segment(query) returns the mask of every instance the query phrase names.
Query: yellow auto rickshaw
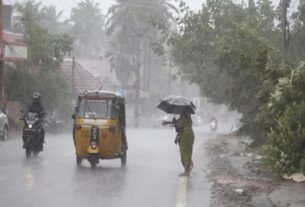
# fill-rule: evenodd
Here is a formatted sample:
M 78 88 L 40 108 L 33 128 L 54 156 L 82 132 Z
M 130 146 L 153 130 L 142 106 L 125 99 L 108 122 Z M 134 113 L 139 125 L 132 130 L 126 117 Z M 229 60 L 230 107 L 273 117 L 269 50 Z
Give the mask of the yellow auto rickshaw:
M 125 113 L 125 100 L 123 94 L 103 91 L 86 91 L 78 96 L 77 104 L 75 108 L 75 113 L 71 116 L 74 120 L 73 129 L 73 137 L 76 153 L 76 161 L 77 165 L 81 165 L 82 160 L 86 159 L 90 162 L 91 168 L 95 168 L 100 159 L 111 159 L 120 158 L 122 166 L 126 164 L 127 152 L 127 144 L 125 128 L 126 124 Z

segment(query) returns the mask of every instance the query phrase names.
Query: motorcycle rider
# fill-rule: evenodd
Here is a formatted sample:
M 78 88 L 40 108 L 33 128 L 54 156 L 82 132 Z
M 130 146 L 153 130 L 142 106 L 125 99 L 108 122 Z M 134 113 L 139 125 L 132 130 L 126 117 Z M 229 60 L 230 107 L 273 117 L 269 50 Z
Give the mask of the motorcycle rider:
M 40 93 L 38 92 L 34 92 L 32 95 L 32 102 L 30 106 L 28 107 L 27 112 L 27 113 L 31 112 L 33 113 L 37 113 L 40 121 L 39 122 L 41 130 L 41 138 L 40 148 L 41 152 L 43 150 L 43 146 L 45 133 L 43 125 L 43 120 L 45 115 L 45 111 L 43 106 L 42 105 L 40 101 Z M 23 143 L 25 144 L 25 137 L 23 137 Z M 25 145 L 23 145 L 23 149 L 25 146 Z

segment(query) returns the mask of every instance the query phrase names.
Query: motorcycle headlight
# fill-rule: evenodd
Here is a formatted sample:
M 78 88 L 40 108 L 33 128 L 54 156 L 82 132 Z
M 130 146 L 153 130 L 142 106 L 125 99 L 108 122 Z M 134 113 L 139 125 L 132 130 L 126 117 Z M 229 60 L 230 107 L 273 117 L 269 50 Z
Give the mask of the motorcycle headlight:
M 96 148 L 97 147 L 97 143 L 94 141 L 91 142 L 91 147 L 94 148 Z
M 29 124 L 29 128 L 31 129 L 32 128 L 32 124 Z

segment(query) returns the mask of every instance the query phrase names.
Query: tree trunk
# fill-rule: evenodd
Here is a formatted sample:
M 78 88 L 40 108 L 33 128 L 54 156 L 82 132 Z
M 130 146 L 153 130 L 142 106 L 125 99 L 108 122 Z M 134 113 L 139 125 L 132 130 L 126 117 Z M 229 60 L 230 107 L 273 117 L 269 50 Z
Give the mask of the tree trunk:
M 148 87 L 147 83 L 148 79 L 148 74 L 147 76 L 148 72 L 148 44 L 146 39 L 144 42 L 144 49 L 143 47 L 144 51 L 143 64 L 143 88 L 146 92 Z
M 151 50 L 152 49 L 148 48 L 148 53 L 147 58 L 148 56 L 147 63 L 147 90 L 150 94 L 150 90 L 151 76 L 151 64 L 152 60 L 151 62 L 152 57 Z

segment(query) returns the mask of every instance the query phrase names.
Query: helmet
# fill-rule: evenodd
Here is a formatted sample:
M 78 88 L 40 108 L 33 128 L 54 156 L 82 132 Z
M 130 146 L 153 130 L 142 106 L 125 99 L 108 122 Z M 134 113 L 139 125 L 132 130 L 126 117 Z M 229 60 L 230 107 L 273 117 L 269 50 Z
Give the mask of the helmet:
M 34 92 L 32 95 L 33 102 L 34 101 L 39 101 L 40 99 L 40 93 L 38 92 Z

